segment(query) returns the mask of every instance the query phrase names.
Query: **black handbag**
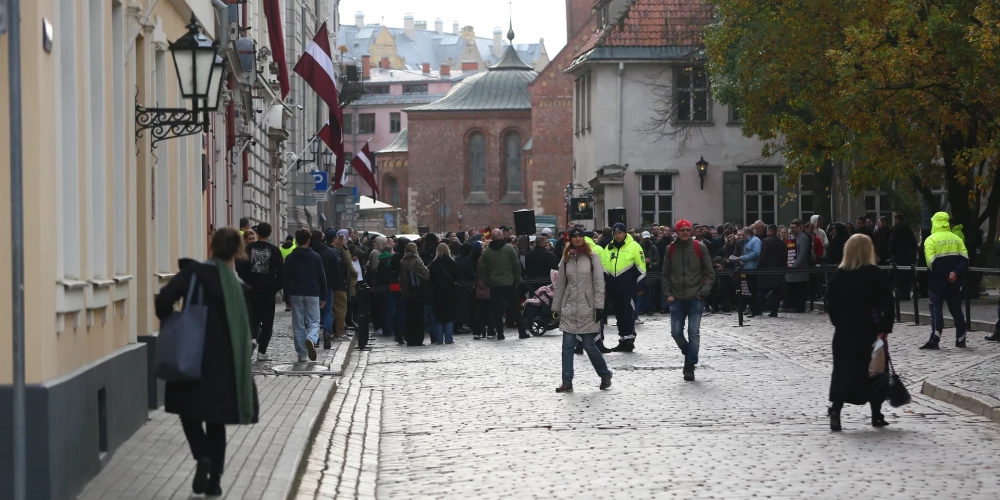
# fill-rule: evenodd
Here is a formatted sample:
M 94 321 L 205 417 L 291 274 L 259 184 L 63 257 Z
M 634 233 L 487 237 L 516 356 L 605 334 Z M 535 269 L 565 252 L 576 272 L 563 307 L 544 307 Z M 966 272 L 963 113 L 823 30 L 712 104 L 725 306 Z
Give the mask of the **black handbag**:
M 884 348 L 890 370 L 889 391 L 889 402 L 892 407 L 900 407 L 909 404 L 912 400 L 910 395 L 899 375 L 895 372 L 894 367 L 889 354 L 887 342 Z

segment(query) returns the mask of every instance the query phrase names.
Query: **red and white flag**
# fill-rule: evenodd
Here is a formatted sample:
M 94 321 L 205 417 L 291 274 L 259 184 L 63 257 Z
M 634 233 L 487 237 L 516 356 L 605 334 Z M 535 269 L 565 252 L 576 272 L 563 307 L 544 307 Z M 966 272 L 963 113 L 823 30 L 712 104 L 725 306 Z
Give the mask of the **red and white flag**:
M 288 71 L 286 61 L 284 41 L 280 13 L 280 6 L 278 0 L 265 0 L 263 6 L 264 13 L 266 17 L 271 51 L 278 70 L 278 78 L 282 100 L 286 97 L 289 92 L 290 88 Z
M 379 194 L 377 183 L 374 174 L 372 165 L 373 165 L 369 144 L 365 143 L 359 154 L 355 155 L 351 165 L 358 174 L 372 189 L 375 196 Z
M 329 107 L 330 122 L 318 133 L 320 138 L 327 144 L 336 156 L 336 162 L 334 191 L 343 186 L 342 181 L 345 167 L 344 152 L 343 120 L 340 107 L 333 62 L 331 54 L 326 22 L 320 28 L 293 69 L 295 73 L 299 74 L 314 90 Z

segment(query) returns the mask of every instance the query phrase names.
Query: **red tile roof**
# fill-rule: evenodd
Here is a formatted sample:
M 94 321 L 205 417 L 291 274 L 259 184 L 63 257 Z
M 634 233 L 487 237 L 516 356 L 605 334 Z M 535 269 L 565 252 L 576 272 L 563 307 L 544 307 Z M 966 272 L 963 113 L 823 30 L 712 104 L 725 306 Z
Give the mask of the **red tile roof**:
M 702 28 L 713 21 L 713 6 L 705 0 L 630 0 L 625 9 L 624 18 L 618 17 L 592 39 L 581 52 L 597 46 L 640 47 L 676 46 L 700 45 L 703 39 L 701 32 Z

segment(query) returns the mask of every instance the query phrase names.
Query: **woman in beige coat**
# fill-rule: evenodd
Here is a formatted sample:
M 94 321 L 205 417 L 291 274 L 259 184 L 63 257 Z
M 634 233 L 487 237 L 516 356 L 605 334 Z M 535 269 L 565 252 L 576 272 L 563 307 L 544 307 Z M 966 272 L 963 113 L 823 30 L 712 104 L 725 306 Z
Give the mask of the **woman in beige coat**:
M 600 330 L 600 320 L 605 298 L 605 286 L 601 259 L 586 242 L 583 231 L 579 229 L 573 229 L 570 233 L 570 244 L 566 246 L 559 267 L 552 305 L 553 317 L 560 319 L 560 326 L 563 333 L 562 358 L 562 385 L 557 388 L 556 392 L 572 392 L 573 366 L 574 350 L 578 339 L 581 341 L 594 367 L 601 379 L 600 390 L 610 389 L 612 374 L 594 341 Z

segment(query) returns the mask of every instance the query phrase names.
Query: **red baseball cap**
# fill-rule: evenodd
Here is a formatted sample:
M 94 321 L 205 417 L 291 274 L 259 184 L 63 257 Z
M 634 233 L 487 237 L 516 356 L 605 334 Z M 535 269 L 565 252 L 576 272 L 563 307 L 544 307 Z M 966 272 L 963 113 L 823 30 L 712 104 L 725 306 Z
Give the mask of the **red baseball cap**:
M 681 219 L 681 220 L 677 222 L 675 227 L 675 231 L 679 230 L 682 228 L 690 228 L 693 226 L 692 225 L 689 221 L 685 219 Z

